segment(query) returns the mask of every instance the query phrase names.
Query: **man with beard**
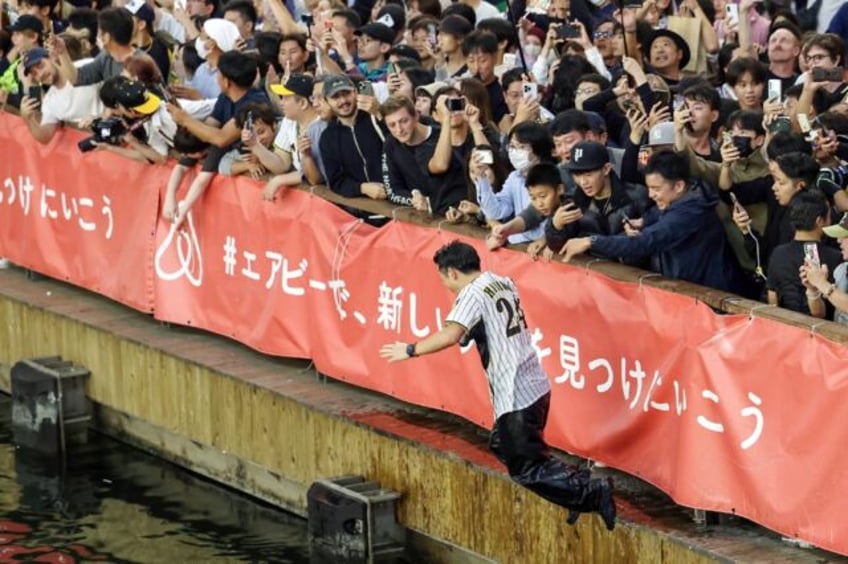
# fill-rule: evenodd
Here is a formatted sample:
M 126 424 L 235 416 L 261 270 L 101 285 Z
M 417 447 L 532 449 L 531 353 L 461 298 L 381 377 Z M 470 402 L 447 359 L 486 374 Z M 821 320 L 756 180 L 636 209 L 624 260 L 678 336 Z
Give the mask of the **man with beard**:
M 100 114 L 101 108 L 97 86 L 74 87 L 59 70 L 50 58 L 47 50 L 39 47 L 27 52 L 23 59 L 25 74 L 23 82 L 26 94 L 30 92 L 30 87 L 33 82 L 49 87 L 42 99 L 24 96 L 20 108 L 22 116 L 32 136 L 41 144 L 48 144 L 63 122 L 73 122 L 89 118 Z
M 322 156 L 328 184 L 332 191 L 346 197 L 359 197 L 363 196 L 376 200 L 383 200 L 387 197 L 385 185 L 383 184 L 382 155 L 385 135 L 374 117 L 366 111 L 360 109 L 353 81 L 346 75 L 332 75 L 325 78 L 323 91 L 324 97 L 336 116 L 336 120 L 329 124 L 320 139 L 320 152 Z

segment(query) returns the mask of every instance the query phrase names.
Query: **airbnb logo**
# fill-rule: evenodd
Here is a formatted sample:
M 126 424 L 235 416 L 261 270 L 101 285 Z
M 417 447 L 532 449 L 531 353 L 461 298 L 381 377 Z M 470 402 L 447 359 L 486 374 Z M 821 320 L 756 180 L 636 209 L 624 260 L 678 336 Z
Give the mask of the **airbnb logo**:
M 154 262 L 156 274 L 161 280 L 172 281 L 184 277 L 195 287 L 200 287 L 202 283 L 203 273 L 202 257 L 194 224 L 192 214 L 190 211 L 181 225 L 172 222 L 167 235 L 157 249 Z

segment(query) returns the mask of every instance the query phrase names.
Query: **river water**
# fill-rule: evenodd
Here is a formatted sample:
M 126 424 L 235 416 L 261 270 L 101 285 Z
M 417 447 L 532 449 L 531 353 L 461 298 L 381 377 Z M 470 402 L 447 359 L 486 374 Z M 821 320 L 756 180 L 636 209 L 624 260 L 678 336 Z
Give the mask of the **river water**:
M 63 472 L 29 456 L 12 444 L 10 397 L 0 394 L 0 562 L 32 562 L 67 563 L 87 561 L 172 563 L 259 562 L 301 563 L 309 561 L 306 521 L 220 487 L 168 463 L 91 431 L 88 444 L 73 447 Z

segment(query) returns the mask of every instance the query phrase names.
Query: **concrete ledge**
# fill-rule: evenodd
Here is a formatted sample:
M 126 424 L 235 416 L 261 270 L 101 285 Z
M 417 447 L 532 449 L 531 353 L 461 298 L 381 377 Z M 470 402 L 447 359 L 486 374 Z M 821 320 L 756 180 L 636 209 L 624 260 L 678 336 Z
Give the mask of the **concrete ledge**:
M 121 437 L 205 475 L 302 514 L 307 486 L 318 478 L 360 473 L 404 494 L 399 509 L 399 521 L 415 531 L 422 547 L 428 537 L 444 545 L 440 551 L 432 550 L 422 561 L 480 562 L 483 558 L 504 563 L 583 562 L 696 562 L 717 561 L 818 562 L 842 560 L 822 552 L 797 549 L 780 542 L 775 536 L 740 520 L 706 530 L 694 526 L 689 512 L 673 504 L 667 497 L 635 479 L 618 475 L 620 527 L 608 534 L 597 517 L 584 515 L 576 527 L 564 525 L 565 512 L 512 483 L 486 447 L 486 432 L 452 416 L 418 408 L 316 376 L 305 362 L 268 358 L 222 338 L 182 328 L 166 328 L 146 316 L 85 292 L 53 281 L 28 282 L 20 271 L 0 271 L 0 363 L 8 366 L 21 358 L 58 354 L 91 368 L 88 394 L 98 405 L 98 422 Z

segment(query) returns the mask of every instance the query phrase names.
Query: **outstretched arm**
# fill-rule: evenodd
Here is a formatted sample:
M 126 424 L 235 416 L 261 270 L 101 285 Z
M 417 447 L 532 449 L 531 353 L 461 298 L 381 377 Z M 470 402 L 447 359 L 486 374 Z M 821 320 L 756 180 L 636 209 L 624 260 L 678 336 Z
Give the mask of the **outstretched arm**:
M 441 330 L 427 337 L 423 340 L 414 344 L 414 356 L 422 356 L 428 354 L 437 352 L 450 347 L 458 343 L 466 332 L 466 329 L 457 323 L 447 322 Z M 394 342 L 383 346 L 380 350 L 380 356 L 389 360 L 389 362 L 394 362 L 404 360 L 411 358 L 407 353 L 408 344 L 403 342 Z

